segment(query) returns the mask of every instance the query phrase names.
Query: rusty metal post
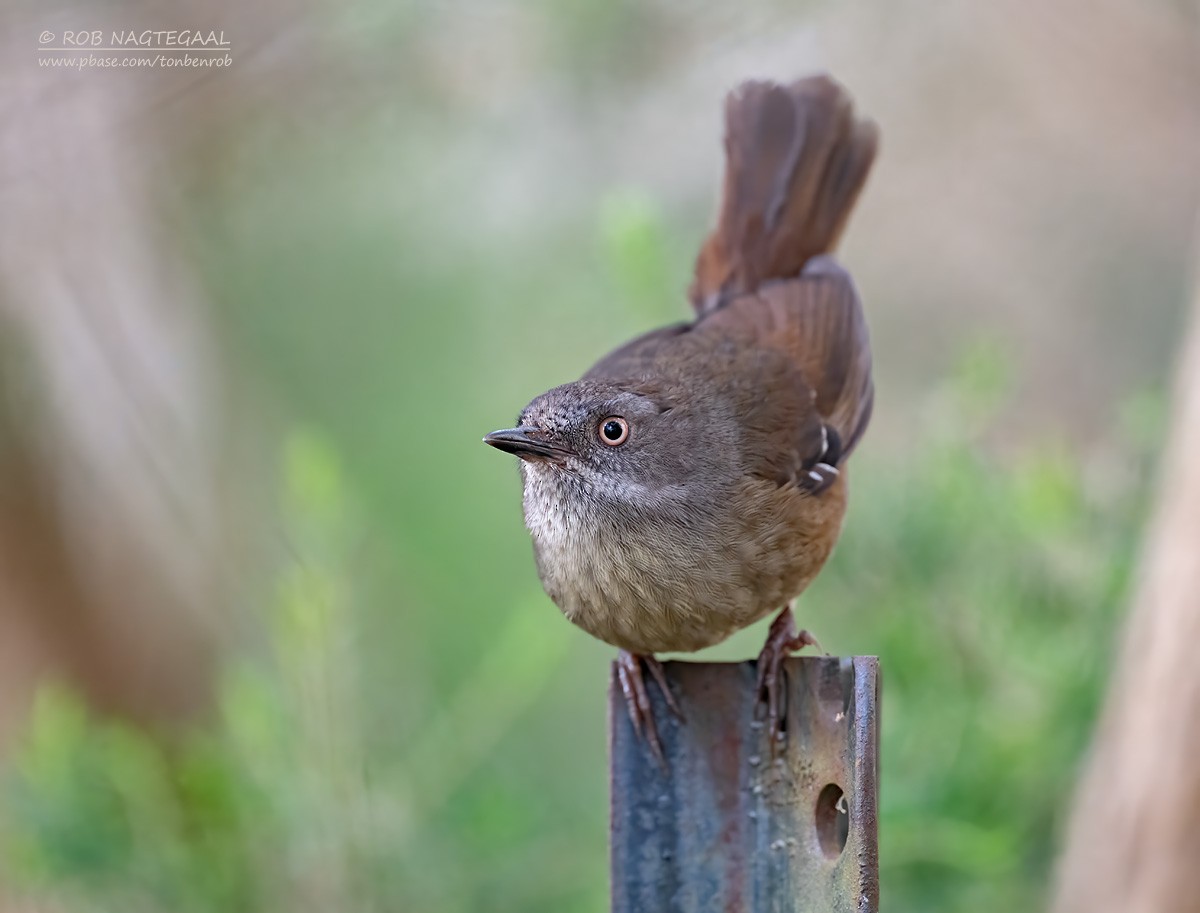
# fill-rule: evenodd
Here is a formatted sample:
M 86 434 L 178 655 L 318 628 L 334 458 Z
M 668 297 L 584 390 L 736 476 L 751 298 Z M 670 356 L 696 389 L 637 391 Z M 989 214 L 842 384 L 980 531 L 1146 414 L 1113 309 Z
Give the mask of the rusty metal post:
M 664 773 L 633 731 L 614 672 L 609 701 L 611 788 L 611 869 L 613 913 L 873 913 L 878 910 L 877 806 L 878 802 L 879 663 L 875 657 L 805 657 L 786 660 L 786 742 L 773 756 L 756 701 L 754 664 L 666 663 L 667 679 L 687 719 L 681 725 L 668 712 L 656 688 L 650 688 L 669 770 Z

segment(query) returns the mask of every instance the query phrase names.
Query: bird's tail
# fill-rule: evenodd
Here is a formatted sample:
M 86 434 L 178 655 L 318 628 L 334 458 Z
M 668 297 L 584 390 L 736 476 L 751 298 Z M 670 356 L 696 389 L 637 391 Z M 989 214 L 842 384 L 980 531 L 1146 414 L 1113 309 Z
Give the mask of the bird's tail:
M 707 312 L 732 296 L 753 291 L 766 281 L 797 276 L 808 260 L 833 250 L 867 177 L 877 151 L 878 131 L 873 121 L 855 118 L 850 96 L 842 86 L 827 76 L 814 76 L 786 85 L 756 81 L 744 82 L 726 99 L 726 171 L 717 224 L 700 251 L 689 296 L 698 313 Z

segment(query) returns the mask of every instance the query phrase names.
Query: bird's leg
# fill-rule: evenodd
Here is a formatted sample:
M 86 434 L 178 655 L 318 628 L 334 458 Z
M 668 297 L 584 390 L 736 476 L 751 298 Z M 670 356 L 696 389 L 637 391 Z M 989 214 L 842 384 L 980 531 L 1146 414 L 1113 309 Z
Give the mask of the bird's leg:
M 815 639 L 807 630 L 797 630 L 790 605 L 775 618 L 770 627 L 767 639 L 757 660 L 757 692 L 760 699 L 766 701 L 768 734 L 773 746 L 784 739 L 782 724 L 783 709 L 781 700 L 784 684 L 781 673 L 781 662 L 790 654 L 807 646 L 821 647 Z
M 683 716 L 669 688 L 661 663 L 651 655 L 634 654 L 624 650 L 619 650 L 616 665 L 618 677 L 632 725 L 639 738 L 646 740 L 659 765 L 665 770 L 666 763 L 642 669 L 643 662 L 657 683 L 671 712 L 682 722 Z

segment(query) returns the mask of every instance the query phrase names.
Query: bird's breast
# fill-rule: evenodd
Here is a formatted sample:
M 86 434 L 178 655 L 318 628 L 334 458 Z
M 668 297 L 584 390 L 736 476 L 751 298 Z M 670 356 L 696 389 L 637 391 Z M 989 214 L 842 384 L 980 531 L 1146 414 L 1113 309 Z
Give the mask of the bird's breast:
M 659 505 L 649 512 L 596 500 L 579 479 L 535 464 L 525 472 L 525 520 L 533 540 L 539 574 L 546 592 L 571 621 L 601 640 L 635 653 L 689 652 L 713 645 L 785 604 L 813 578 L 833 547 L 845 502 L 844 489 L 838 484 L 819 499 L 759 481 L 711 502 L 723 508 L 709 512 L 697 505 L 682 504 L 677 511 Z

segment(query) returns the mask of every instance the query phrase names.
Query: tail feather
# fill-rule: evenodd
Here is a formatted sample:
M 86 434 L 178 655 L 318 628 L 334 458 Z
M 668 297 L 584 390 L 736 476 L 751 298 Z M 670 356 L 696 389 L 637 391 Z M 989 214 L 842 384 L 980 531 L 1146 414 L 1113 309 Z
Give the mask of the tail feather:
M 689 295 L 696 310 L 702 314 L 733 296 L 753 291 L 766 281 L 797 276 L 811 258 L 833 251 L 863 186 L 877 151 L 878 132 L 873 122 L 855 118 L 850 95 L 828 76 L 815 76 L 786 85 L 753 81 L 742 84 L 726 100 L 726 173 L 717 224 L 701 249 Z

